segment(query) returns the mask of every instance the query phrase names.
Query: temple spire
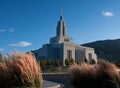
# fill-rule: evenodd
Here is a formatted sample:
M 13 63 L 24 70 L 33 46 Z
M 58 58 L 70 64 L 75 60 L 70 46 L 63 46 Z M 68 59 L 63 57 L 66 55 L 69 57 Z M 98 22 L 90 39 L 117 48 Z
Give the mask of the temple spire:
M 66 27 L 64 19 L 62 18 L 63 16 L 62 17 L 63 13 L 62 14 L 63 10 L 62 8 L 59 10 L 60 14 L 59 13 L 60 17 L 57 24 L 56 29 L 56 36 L 50 39 L 50 44 L 54 44 L 67 43 L 72 43 L 72 39 L 68 37 L 67 38 L 66 31 Z
M 62 18 L 63 8 L 61 8 L 60 11 L 60 18 L 62 21 Z
M 66 26 L 62 16 L 63 8 L 61 8 L 60 11 L 60 20 L 59 20 L 57 25 L 56 36 L 60 36 L 58 37 L 62 36 L 66 36 Z
M 62 16 L 63 10 L 63 8 L 61 8 L 60 11 L 60 16 Z

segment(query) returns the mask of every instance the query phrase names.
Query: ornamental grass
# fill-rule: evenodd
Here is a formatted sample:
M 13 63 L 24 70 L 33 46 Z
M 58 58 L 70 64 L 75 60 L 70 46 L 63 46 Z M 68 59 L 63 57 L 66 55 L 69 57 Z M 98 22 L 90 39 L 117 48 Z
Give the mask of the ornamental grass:
M 30 88 L 35 88 L 39 87 L 40 88 L 42 85 L 42 81 L 43 81 L 42 77 L 42 73 L 40 67 L 36 61 L 34 55 L 31 53 L 25 53 L 27 54 L 19 53 L 18 52 L 16 53 L 9 54 L 5 57 L 5 61 L 2 63 L 1 61 L 0 66 L 0 88 L 15 88 L 13 87 L 22 88 L 27 88 L 25 87 Z
M 107 61 L 106 61 L 100 60 L 102 61 L 98 61 L 98 63 L 94 65 L 91 65 L 86 63 L 80 64 L 82 65 L 73 64 L 70 69 L 70 82 L 73 87 L 74 88 L 120 88 L 120 72 L 119 72 L 117 67 L 113 64 Z

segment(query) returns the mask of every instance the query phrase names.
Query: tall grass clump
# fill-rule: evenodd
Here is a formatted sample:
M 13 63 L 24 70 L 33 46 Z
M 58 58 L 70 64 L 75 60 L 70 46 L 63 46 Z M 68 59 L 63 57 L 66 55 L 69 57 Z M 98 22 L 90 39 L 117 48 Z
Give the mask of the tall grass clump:
M 70 81 L 73 87 L 76 88 L 120 88 L 120 74 L 117 67 L 113 64 L 107 61 L 100 60 L 102 61 L 97 61 L 99 62 L 95 65 L 86 64 L 86 63 L 79 65 L 75 64 L 71 66 L 70 71 Z
M 41 87 L 42 85 L 42 75 L 40 67 L 36 61 L 34 55 L 31 53 L 25 53 L 27 54 L 20 53 L 16 52 L 18 53 L 8 54 L 6 58 L 5 56 L 5 60 L 4 63 L 0 63 L 0 88 L 9 88 L 18 87 L 23 88 L 30 87 L 28 88 L 32 87 L 37 88 L 37 87 Z

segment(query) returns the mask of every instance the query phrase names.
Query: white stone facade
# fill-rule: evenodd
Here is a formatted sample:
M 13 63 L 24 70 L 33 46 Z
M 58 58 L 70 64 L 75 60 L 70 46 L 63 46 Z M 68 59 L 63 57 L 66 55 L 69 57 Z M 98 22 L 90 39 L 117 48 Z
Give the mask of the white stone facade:
M 65 59 L 74 59 L 74 61 L 77 61 L 84 62 L 85 57 L 88 61 L 91 61 L 93 58 L 96 62 L 97 60 L 97 55 L 95 53 L 94 49 L 92 48 L 82 46 L 78 44 L 73 43 L 72 38 L 66 36 L 66 26 L 64 21 L 62 17 L 63 16 L 60 16 L 60 20 L 58 22 L 56 29 L 56 36 L 52 38 L 50 38 L 50 44 L 47 44 L 43 45 L 43 47 L 39 49 L 34 51 L 35 54 L 38 59 L 42 58 L 51 59 L 60 59 L 62 62 L 64 66 L 65 64 Z

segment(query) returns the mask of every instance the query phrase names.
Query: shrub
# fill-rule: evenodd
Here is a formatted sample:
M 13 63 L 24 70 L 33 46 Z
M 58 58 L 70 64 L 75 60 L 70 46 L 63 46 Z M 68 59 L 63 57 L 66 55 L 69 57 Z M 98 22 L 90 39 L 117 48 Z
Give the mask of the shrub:
M 94 59 L 92 59 L 90 63 L 92 64 L 96 64 L 98 62 Z
M 72 57 L 69 61 L 69 59 L 65 59 L 65 65 L 68 66 L 74 64 L 75 62 L 73 58 Z
M 84 61 L 85 63 L 89 63 L 89 60 L 85 57 L 84 56 Z
M 72 57 L 70 60 L 71 65 L 75 63 L 74 59 Z
M 79 60 L 75 62 L 78 64 L 81 64 L 81 61 Z
M 0 62 L 3 62 L 3 56 L 0 52 Z
M 62 66 L 61 65 L 61 60 L 57 59 L 53 62 L 55 62 L 55 66 L 58 67 Z
M 48 60 L 47 62 L 47 66 L 50 67 L 54 65 L 54 60 Z
M 9 54 L 6 58 L 6 59 L 5 63 L 0 63 L 0 87 L 3 88 L 21 87 L 38 87 L 42 86 L 42 74 L 39 66 L 35 59 L 35 57 L 31 54 L 33 53 L 28 53 L 24 54 L 20 53 L 12 53 L 14 54 Z
M 65 59 L 65 65 L 68 66 L 70 65 L 70 61 L 67 59 Z
M 39 62 L 41 67 L 45 67 L 47 64 L 47 63 L 46 59 L 40 59 Z
M 71 66 L 70 71 L 70 81 L 73 87 L 76 88 L 120 88 L 120 75 L 117 67 L 111 63 L 107 61 L 102 61 L 104 60 L 100 61 L 99 60 L 98 64 L 94 65 L 91 65 L 86 63 L 79 65 L 75 64 Z

